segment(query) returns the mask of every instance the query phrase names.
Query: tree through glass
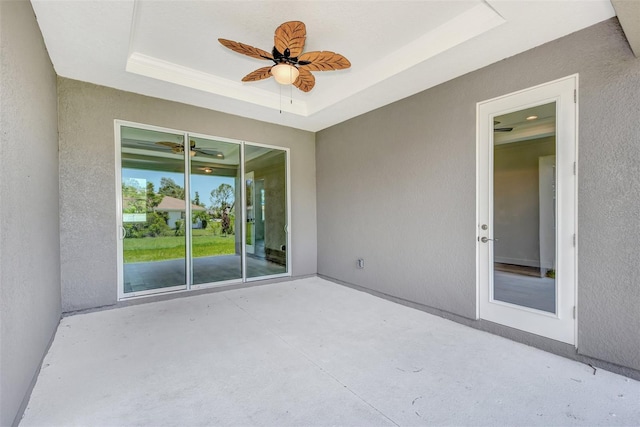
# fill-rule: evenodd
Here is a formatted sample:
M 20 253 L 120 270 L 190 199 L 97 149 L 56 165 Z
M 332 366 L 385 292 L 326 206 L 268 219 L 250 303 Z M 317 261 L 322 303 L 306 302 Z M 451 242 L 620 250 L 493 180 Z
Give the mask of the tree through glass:
M 240 144 L 192 137 L 196 153 L 191 159 L 190 193 L 192 202 L 196 207 L 192 208 L 192 232 L 193 284 L 203 284 L 242 278 L 241 243 L 240 239 L 242 228 L 241 195 Z
M 183 135 L 126 127 L 121 127 L 121 140 L 122 223 L 125 232 L 123 242 L 124 293 L 140 292 L 161 288 L 172 288 L 178 286 L 186 287 L 185 250 L 185 216 L 186 206 L 184 190 L 184 164 Z
M 246 262 L 246 278 L 253 278 L 286 274 L 288 270 L 287 259 L 287 151 L 191 135 L 121 126 L 121 182 L 123 241 L 123 292 L 125 296 L 150 293 L 154 291 L 187 289 L 191 286 L 243 280 L 243 262 Z M 245 150 L 245 176 L 242 176 L 241 149 Z M 190 172 L 185 175 L 185 163 L 188 159 Z M 243 228 L 243 215 L 247 222 Z

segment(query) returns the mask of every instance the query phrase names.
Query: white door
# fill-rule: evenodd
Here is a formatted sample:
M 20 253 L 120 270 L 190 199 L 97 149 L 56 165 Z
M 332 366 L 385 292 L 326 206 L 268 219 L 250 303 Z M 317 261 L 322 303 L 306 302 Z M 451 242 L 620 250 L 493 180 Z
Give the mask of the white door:
M 480 318 L 567 343 L 576 345 L 576 178 L 577 74 L 543 85 L 479 103 L 477 107 L 477 228 L 478 314 Z

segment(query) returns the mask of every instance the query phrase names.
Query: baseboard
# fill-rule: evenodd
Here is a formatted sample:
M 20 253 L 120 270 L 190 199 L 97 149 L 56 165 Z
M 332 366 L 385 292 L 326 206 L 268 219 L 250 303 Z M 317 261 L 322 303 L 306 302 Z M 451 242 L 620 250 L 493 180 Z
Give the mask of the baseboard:
M 54 329 L 50 339 L 43 353 L 42 357 L 40 361 L 37 369 L 33 376 L 24 396 L 20 406 L 13 421 L 11 425 L 13 427 L 17 427 L 22 419 L 22 418 L 27 407 L 33 390 L 36 384 L 39 375 L 41 371 L 44 360 L 49 351 L 57 333 L 57 332 L 62 316 L 60 318 Z
M 640 381 L 640 371 L 629 367 L 619 365 L 606 361 L 580 354 L 578 349 L 571 345 L 485 320 L 468 318 L 449 312 L 393 296 L 358 285 L 336 279 L 319 273 L 318 277 L 349 288 L 360 291 L 415 309 L 479 330 L 503 337 L 550 353 L 588 365 L 592 368 L 596 367 Z
M 504 257 L 494 256 L 494 262 L 499 263 L 506 264 L 519 265 L 523 266 L 539 268 L 540 266 L 540 261 L 538 260 L 519 259 L 517 258 Z
M 102 311 L 137 305 L 182 298 L 191 297 L 199 295 L 228 291 L 266 285 L 274 283 L 285 282 L 302 279 L 310 277 L 316 277 L 316 273 L 307 275 L 291 276 L 285 276 L 245 282 L 238 282 L 236 283 L 193 290 L 184 290 L 172 292 L 162 293 L 146 296 L 142 298 L 136 298 L 119 301 L 113 304 L 77 310 L 63 312 L 61 317 L 66 317 L 75 315 Z

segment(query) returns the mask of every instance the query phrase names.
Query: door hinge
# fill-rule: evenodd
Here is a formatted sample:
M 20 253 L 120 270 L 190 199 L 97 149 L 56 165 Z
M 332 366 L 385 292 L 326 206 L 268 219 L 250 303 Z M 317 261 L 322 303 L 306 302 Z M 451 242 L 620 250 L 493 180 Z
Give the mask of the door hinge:
M 573 237 L 573 247 L 576 247 L 576 235 L 574 232 Z
M 573 319 L 576 319 L 576 307 L 574 304 L 573 309 Z
M 575 176 L 577 173 L 577 163 L 575 162 L 573 162 L 573 175 Z
M 577 89 L 574 89 L 574 103 L 577 103 Z

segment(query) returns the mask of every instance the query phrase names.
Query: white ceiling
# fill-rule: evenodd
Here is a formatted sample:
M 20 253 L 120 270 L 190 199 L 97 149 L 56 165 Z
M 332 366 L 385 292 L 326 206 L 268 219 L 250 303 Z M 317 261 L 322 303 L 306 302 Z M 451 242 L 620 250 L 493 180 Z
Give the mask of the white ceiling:
M 31 0 L 55 69 L 60 76 L 306 130 L 317 131 L 411 95 L 456 77 L 615 16 L 610 0 L 535 0 L 361 1 L 161 1 L 119 0 L 83 1 Z M 350 70 L 315 72 L 316 86 L 310 93 L 304 93 L 291 86 L 281 86 L 272 79 L 249 83 L 239 81 L 246 74 L 270 63 L 240 55 L 221 46 L 216 39 L 223 38 L 238 41 L 271 51 L 275 27 L 288 20 L 304 21 L 308 30 L 305 51 L 329 50 L 344 54 L 352 63 Z
M 505 131 L 499 131 L 494 133 L 494 145 L 499 145 L 516 142 L 527 141 L 538 138 L 542 138 L 555 135 L 556 131 L 556 102 L 536 106 L 494 117 L 494 129 L 505 129 Z

